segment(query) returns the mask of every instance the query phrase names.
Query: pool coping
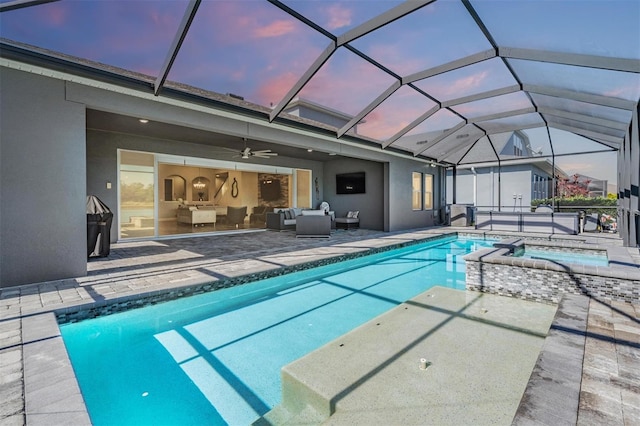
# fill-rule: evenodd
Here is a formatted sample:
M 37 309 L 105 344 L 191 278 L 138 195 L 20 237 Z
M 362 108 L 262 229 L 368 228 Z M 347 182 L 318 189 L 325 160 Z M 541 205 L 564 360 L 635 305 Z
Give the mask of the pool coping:
M 87 411 L 60 334 L 55 312 L 66 311 L 103 304 L 107 305 L 111 302 L 136 299 L 142 294 L 156 294 L 179 289 L 190 285 L 173 284 L 156 290 L 125 295 L 88 303 L 82 300 L 75 302 L 67 302 L 56 308 L 52 308 L 46 305 L 43 294 L 41 303 L 46 306 L 35 308 L 27 303 L 4 313 L 2 321 L 6 323 L 19 322 L 19 343 L 4 348 L 20 350 L 22 354 L 20 361 L 23 367 L 22 373 L 24 390 L 24 415 L 27 424 L 91 424 Z M 433 236 L 467 235 L 493 237 L 504 235 L 504 233 L 473 232 L 472 229 L 428 229 L 391 235 L 372 238 L 383 247 L 393 246 L 398 239 L 412 241 L 417 244 Z M 624 262 L 629 262 L 630 256 L 624 253 L 624 249 L 614 247 L 621 256 Z M 33 285 L 31 289 L 22 288 L 27 294 L 30 290 L 35 294 L 42 283 Z M 323 253 L 326 258 L 340 256 L 340 254 Z M 369 247 L 361 249 L 363 253 L 370 254 Z M 11 292 L 4 289 L 3 296 Z M 625 265 L 634 265 L 633 260 Z

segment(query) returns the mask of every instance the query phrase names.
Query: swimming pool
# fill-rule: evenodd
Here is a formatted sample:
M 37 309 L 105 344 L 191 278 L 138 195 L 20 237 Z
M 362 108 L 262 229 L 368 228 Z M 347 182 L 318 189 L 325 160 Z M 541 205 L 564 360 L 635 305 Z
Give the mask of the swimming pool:
M 60 329 L 93 424 L 177 424 L 250 424 L 278 404 L 281 397 L 280 368 L 388 310 L 436 285 L 464 290 L 465 268 L 462 256 L 479 248 L 491 246 L 493 240 L 456 239 L 452 237 L 338 263 L 239 286 L 71 324 L 61 324 Z

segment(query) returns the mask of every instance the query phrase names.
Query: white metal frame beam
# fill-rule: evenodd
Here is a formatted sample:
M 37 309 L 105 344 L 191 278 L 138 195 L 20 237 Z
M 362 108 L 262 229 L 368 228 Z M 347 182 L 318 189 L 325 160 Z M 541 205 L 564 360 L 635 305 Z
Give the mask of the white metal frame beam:
M 462 104 L 504 95 L 517 92 L 521 90 L 520 85 L 513 85 L 502 88 L 492 90 L 462 97 L 441 102 L 443 108 L 450 107 Z
M 157 96 L 165 82 L 177 55 L 188 32 L 192 22 L 202 0 L 190 0 L 188 4 L 182 20 L 177 30 L 173 41 L 169 49 L 167 56 L 161 69 L 154 83 L 154 94 Z
M 0 13 L 8 11 L 15 10 L 32 6 L 42 4 L 59 1 L 60 0 L 16 0 L 0 3 Z
M 439 105 L 436 105 L 430 109 L 417 118 L 404 128 L 388 139 L 382 143 L 382 148 L 386 148 L 391 145 L 400 138 L 437 112 L 441 109 Z
M 414 0 L 404 2 L 389 10 L 363 23 L 339 36 L 336 41 L 337 47 L 342 46 L 400 18 L 435 1 L 436 0 Z
M 625 131 L 628 129 L 628 124 L 616 121 L 570 112 L 546 107 L 539 107 L 538 112 L 542 114 L 578 121 L 601 127 Z
M 521 115 L 532 113 L 536 113 L 536 108 L 532 106 L 532 107 L 525 108 L 517 110 L 512 110 L 504 112 L 491 114 L 468 119 L 469 123 L 479 123 L 493 120 Z
M 537 85 L 523 84 L 522 87 L 524 91 L 531 93 L 550 96 L 552 97 L 563 98 L 597 105 L 633 111 L 636 106 L 636 102 L 631 101 L 624 99 L 586 93 Z
M 527 60 L 534 61 L 600 69 L 625 72 L 640 73 L 640 60 L 623 58 L 610 57 L 582 54 L 546 51 L 541 50 L 507 47 L 498 47 L 498 55 L 503 58 Z
M 314 62 L 300 78 L 290 89 L 287 93 L 270 113 L 269 121 L 272 122 L 310 80 L 333 54 L 337 49 L 335 41 L 331 41 L 330 43 Z
M 495 130 L 488 131 L 484 129 L 488 135 L 494 135 L 498 134 L 507 133 L 519 130 L 524 130 L 542 127 L 544 127 L 547 125 L 544 123 L 531 123 L 533 124 L 521 125 L 505 126 Z
M 402 83 L 407 84 L 451 71 L 484 61 L 492 58 L 497 57 L 497 53 L 494 48 L 474 54 L 431 68 L 411 74 L 402 78 Z
M 342 136 L 350 129 L 358 123 L 367 115 L 374 109 L 401 87 L 401 82 L 397 80 L 373 101 L 358 114 L 351 119 L 348 123 L 338 130 L 337 134 L 338 138 Z
M 619 149 L 622 143 L 622 139 L 609 135 L 607 135 L 567 125 L 554 121 L 552 116 L 548 121 L 548 126 L 554 128 L 570 132 L 578 135 L 583 136 L 596 142 L 614 149 Z
M 418 145 L 426 145 L 419 150 L 414 152 L 414 156 L 418 156 L 425 151 L 434 146 L 443 140 L 468 124 L 466 121 L 462 121 L 455 126 L 445 131 L 439 136 L 435 138 L 430 141 L 418 142 Z

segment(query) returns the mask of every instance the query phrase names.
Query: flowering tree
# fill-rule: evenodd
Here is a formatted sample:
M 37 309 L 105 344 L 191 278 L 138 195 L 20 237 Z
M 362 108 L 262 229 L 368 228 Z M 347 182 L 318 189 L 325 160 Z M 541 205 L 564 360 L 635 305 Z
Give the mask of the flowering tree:
M 585 197 L 589 195 L 589 190 L 588 188 L 591 180 L 587 179 L 581 181 L 579 174 L 575 174 L 570 178 L 564 178 L 557 175 L 557 196 L 564 198 L 565 197 L 572 197 L 581 196 Z

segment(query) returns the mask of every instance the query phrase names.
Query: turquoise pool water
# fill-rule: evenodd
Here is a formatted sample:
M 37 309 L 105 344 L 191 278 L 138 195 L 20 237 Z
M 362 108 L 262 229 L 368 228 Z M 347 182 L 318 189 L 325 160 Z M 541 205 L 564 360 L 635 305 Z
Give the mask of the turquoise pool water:
M 75 323 L 61 325 L 60 329 L 94 425 L 243 425 L 251 423 L 280 403 L 280 369 L 287 364 L 435 285 L 465 289 L 465 266 L 462 256 L 479 248 L 490 247 L 493 241 L 452 238 L 430 242 L 217 291 Z
M 532 259 L 539 259 L 548 260 L 560 263 L 569 263 L 596 266 L 610 266 L 606 255 L 574 253 L 555 251 L 538 250 L 526 248 L 522 257 Z

